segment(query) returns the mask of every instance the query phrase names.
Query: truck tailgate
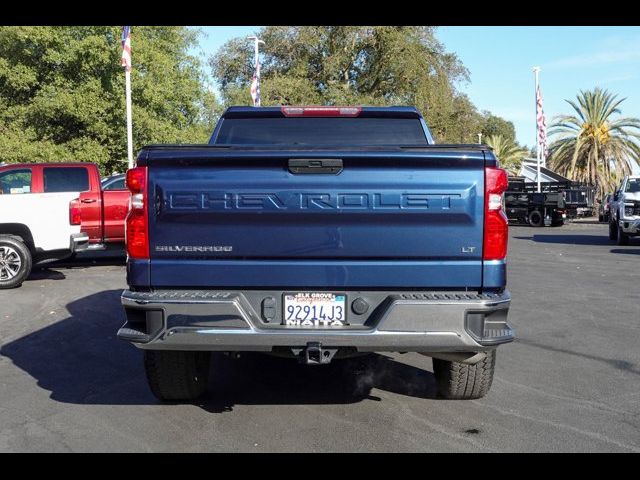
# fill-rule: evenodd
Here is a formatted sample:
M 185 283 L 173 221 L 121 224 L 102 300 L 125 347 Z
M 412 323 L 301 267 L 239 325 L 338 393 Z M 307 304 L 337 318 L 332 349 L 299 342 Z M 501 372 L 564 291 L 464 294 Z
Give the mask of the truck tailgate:
M 326 152 L 311 151 L 267 152 L 263 151 L 215 152 L 195 158 L 184 155 L 179 161 L 170 154 L 160 155 L 148 164 L 149 193 L 150 284 L 154 287 L 188 286 L 193 287 L 331 287 L 475 288 L 482 286 L 484 155 L 480 150 L 463 155 L 458 151 L 420 149 L 416 151 Z M 292 159 L 301 164 L 329 159 L 342 161 L 341 173 L 292 173 L 289 166 Z

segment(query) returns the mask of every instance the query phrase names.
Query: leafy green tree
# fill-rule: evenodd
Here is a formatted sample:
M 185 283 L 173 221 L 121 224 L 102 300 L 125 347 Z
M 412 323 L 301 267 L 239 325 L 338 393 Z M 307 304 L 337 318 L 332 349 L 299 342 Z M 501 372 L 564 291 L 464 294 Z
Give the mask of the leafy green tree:
M 126 170 L 126 125 L 123 69 L 120 65 L 120 26 L 40 26 L 12 27 L 4 26 L 0 31 L 0 161 L 14 162 L 75 160 L 97 162 L 105 173 Z M 168 142 L 205 142 L 212 129 L 219 107 L 213 94 L 206 88 L 202 69 L 198 59 L 187 52 L 197 41 L 198 33 L 183 27 L 132 27 L 133 67 L 132 80 L 134 152 L 147 143 Z
M 514 141 L 516 137 L 515 128 L 512 122 L 506 120 L 487 111 L 484 111 L 481 126 L 481 133 L 485 136 L 498 136 Z
M 596 88 L 591 91 L 581 91 L 577 96 L 576 101 L 566 100 L 574 111 L 574 115 L 563 115 L 556 117 L 548 132 L 553 140 L 549 149 L 549 165 L 555 170 L 573 180 L 589 183 L 597 187 L 599 198 L 614 189 L 617 180 L 631 173 L 633 163 L 637 164 L 640 157 L 640 119 L 631 117 L 614 117 L 621 114 L 620 105 L 624 100 L 604 89 Z
M 261 85 L 262 105 L 311 104 L 336 105 L 353 104 L 376 105 L 415 105 L 422 111 L 438 142 L 475 142 L 477 133 L 481 131 L 482 117 L 466 96 L 455 88 L 461 82 L 468 81 L 468 72 L 456 55 L 448 52 L 435 36 L 435 27 L 413 26 L 267 26 L 260 31 L 258 36 L 266 42 L 261 48 Z M 228 105 L 251 105 L 249 87 L 254 68 L 253 50 L 248 39 L 236 38 L 226 43 L 209 61 L 215 79 L 219 82 L 224 103 Z
M 522 163 L 522 159 L 526 157 L 528 153 L 527 149 L 520 146 L 513 139 L 499 135 L 489 135 L 484 141 L 484 143 L 492 148 L 502 168 L 509 170 L 512 174 L 518 174 Z

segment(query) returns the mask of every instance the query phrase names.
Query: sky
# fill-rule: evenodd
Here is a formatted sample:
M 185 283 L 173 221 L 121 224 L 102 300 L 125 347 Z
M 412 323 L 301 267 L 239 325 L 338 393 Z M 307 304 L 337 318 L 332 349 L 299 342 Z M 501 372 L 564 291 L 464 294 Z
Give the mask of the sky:
M 459 90 L 467 94 L 479 110 L 488 110 L 514 123 L 518 142 L 529 147 L 535 144 L 535 96 L 533 66 L 540 66 L 540 81 L 547 126 L 557 114 L 569 114 L 573 111 L 564 99 L 574 99 L 580 90 L 592 89 L 599 86 L 628 99 L 621 106 L 623 116 L 640 117 L 640 31 L 640 27 L 556 27 L 444 26 L 438 28 L 436 35 L 448 51 L 456 54 L 469 71 L 471 81 L 458 85 Z M 203 32 L 198 53 L 207 59 L 230 38 L 252 35 L 260 30 L 259 26 L 199 27 Z M 248 40 L 248 48 L 253 48 Z

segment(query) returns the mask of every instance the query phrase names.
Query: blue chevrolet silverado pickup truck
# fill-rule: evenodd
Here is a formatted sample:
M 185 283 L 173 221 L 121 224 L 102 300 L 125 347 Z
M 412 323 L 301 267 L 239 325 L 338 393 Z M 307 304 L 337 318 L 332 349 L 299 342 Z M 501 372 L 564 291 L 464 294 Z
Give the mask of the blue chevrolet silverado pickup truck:
M 496 346 L 513 340 L 514 334 L 506 320 L 511 298 L 506 286 L 507 220 L 502 207 L 508 178 L 487 146 L 436 144 L 420 112 L 410 107 L 231 107 L 223 114 L 207 145 L 152 145 L 140 150 L 136 167 L 126 173 L 132 208 L 127 219 L 127 288 L 121 296 L 127 320 L 117 336 L 143 349 L 146 375 L 152 392 L 162 401 L 193 400 L 206 390 L 211 352 L 263 352 L 289 356 L 307 364 L 321 364 L 369 352 L 416 352 L 432 357 L 439 395 L 453 400 L 484 397 L 492 384 Z

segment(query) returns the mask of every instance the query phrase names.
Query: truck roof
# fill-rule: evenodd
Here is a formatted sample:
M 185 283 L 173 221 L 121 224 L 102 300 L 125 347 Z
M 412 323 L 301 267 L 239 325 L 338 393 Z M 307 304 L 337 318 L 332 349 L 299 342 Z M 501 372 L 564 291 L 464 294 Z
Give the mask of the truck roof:
M 360 108 L 360 113 L 356 116 L 363 117 L 380 117 L 423 118 L 417 107 L 407 106 L 390 106 L 386 107 L 356 106 L 343 107 L 333 106 L 298 106 L 301 108 L 306 108 L 310 107 L 317 108 Z M 233 118 L 284 117 L 283 108 L 291 108 L 295 106 L 253 107 L 249 106 L 229 106 L 222 115 L 223 118 Z
M 73 162 L 41 162 L 19 163 L 4 163 L 0 164 L 0 168 L 9 167 L 32 167 L 36 166 L 41 167 L 59 167 L 76 166 L 80 166 L 95 165 L 91 162 L 82 162 L 77 161 Z

